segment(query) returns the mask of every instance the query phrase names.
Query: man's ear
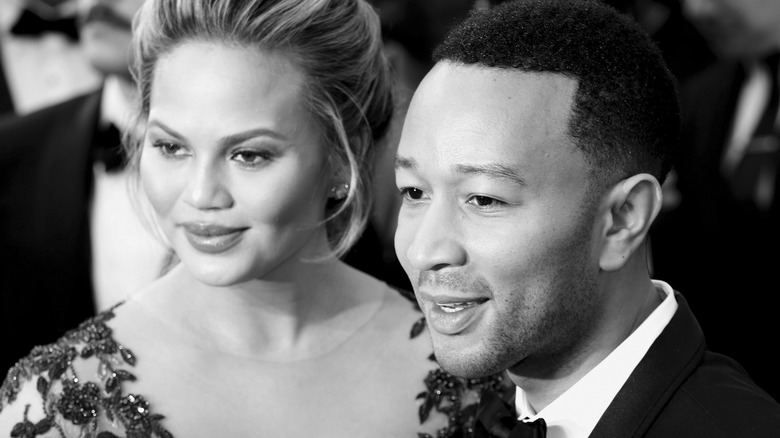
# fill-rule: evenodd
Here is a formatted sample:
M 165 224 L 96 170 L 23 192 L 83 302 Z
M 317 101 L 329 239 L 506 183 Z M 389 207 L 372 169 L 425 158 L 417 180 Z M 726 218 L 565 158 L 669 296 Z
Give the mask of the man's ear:
M 632 176 L 617 183 L 608 193 L 606 199 L 607 205 L 605 211 L 606 217 L 603 234 L 604 242 L 600 256 L 600 268 L 607 271 L 613 271 L 621 268 L 643 242 L 662 205 L 661 187 L 656 178 L 649 174 L 644 173 Z

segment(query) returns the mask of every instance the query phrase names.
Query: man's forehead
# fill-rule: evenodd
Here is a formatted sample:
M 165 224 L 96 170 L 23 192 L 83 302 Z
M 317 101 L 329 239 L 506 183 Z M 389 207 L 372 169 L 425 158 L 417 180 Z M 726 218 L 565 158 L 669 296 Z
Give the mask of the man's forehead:
M 420 84 L 412 100 L 407 117 L 407 122 L 419 121 L 430 127 L 431 123 L 453 124 L 453 128 L 482 130 L 507 129 L 517 133 L 549 128 L 554 129 L 567 125 L 577 85 L 576 80 L 562 74 L 541 72 L 528 72 L 517 69 L 495 68 L 478 65 L 467 65 L 444 61 L 436 64 Z
M 536 173 L 533 167 L 546 166 L 572 152 L 574 145 L 568 133 L 569 121 L 576 81 L 560 74 L 526 72 L 518 70 L 440 62 L 431 71 L 416 92 L 407 116 L 398 150 L 397 168 L 440 173 L 459 178 L 478 177 L 484 176 L 522 186 L 526 184 L 526 175 Z
M 571 97 L 576 89 L 578 81 L 574 78 L 561 73 L 549 72 L 526 71 L 518 68 L 492 67 L 480 64 L 465 64 L 457 62 L 444 60 L 436 63 L 423 80 L 419 87 L 437 89 L 455 86 L 469 85 L 460 89 L 463 93 L 470 94 L 471 90 L 481 92 L 488 90 L 494 90 L 498 93 L 502 92 L 506 95 L 510 95 L 523 92 L 527 90 L 535 91 L 546 96 L 559 95 Z
M 509 141 L 517 137 L 554 137 L 566 134 L 574 95 L 577 84 L 575 80 L 560 74 L 525 72 L 520 70 L 492 68 L 481 66 L 439 62 L 429 73 L 415 92 L 405 122 L 400 147 L 404 147 L 406 139 L 418 143 L 423 140 L 428 143 L 453 142 L 471 142 L 476 148 L 484 141 Z

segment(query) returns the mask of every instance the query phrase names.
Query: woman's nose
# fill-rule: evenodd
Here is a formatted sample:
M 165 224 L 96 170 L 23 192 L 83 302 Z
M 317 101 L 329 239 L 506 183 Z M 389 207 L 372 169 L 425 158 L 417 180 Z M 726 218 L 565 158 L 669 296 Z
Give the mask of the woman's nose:
M 228 177 L 223 169 L 216 165 L 209 163 L 200 164 L 196 163 L 193 171 L 189 178 L 186 196 L 185 197 L 186 202 L 193 207 L 200 210 L 210 210 L 230 208 L 233 204 L 233 199 L 230 193 L 228 181 Z

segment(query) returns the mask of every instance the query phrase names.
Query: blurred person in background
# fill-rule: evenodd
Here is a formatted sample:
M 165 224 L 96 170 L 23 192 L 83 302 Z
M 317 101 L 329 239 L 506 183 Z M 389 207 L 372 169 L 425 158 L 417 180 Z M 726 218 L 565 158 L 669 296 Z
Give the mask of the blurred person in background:
M 681 97 L 683 124 L 681 140 L 682 147 L 676 165 L 679 205 L 665 212 L 658 228 L 652 231 L 653 267 L 658 276 L 669 279 L 687 296 L 705 331 L 709 346 L 737 359 L 754 379 L 776 399 L 780 398 L 780 379 L 761 342 L 764 338 L 773 339 L 779 331 L 774 303 L 777 286 L 776 272 L 780 262 L 780 197 L 777 170 L 780 154 L 777 132 L 778 71 L 777 66 L 780 50 L 780 2 L 773 0 L 682 0 L 683 12 L 706 39 L 718 60 L 700 73 L 684 81 L 681 86 Z
M 101 75 L 90 63 L 78 42 L 78 32 L 76 16 L 76 0 L 3 0 L 0 4 L 0 115 L 11 114 L 22 115 L 96 89 L 100 86 Z
M 120 144 L 120 133 L 129 127 L 129 110 L 136 93 L 129 74 L 129 54 L 131 38 L 131 20 L 144 0 L 78 0 L 78 20 L 81 50 L 103 78 L 99 89 L 19 117 L 7 118 L 0 122 L 0 225 L 0 275 L 4 279 L 0 294 L 0 369 L 4 372 L 34 345 L 52 342 L 66 330 L 107 307 L 158 276 L 165 265 L 167 250 L 142 224 L 128 195 L 125 161 Z

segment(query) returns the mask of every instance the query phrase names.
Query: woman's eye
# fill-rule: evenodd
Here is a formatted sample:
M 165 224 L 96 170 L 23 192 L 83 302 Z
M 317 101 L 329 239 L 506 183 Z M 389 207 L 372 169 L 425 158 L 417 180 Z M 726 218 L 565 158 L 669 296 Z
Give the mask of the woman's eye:
M 270 153 L 263 151 L 255 151 L 246 150 L 235 152 L 231 157 L 243 165 L 257 165 L 263 163 L 271 158 Z
M 166 141 L 162 141 L 158 140 L 153 143 L 153 147 L 159 149 L 161 154 L 165 156 L 170 157 L 178 156 L 183 154 L 183 147 L 176 143 Z
M 413 200 L 417 200 L 422 199 L 423 195 L 423 191 L 419 189 L 415 188 L 401 188 L 400 191 L 402 197 L 407 198 Z

